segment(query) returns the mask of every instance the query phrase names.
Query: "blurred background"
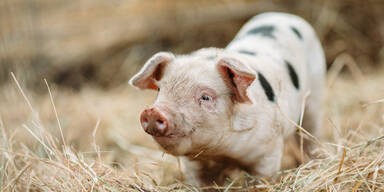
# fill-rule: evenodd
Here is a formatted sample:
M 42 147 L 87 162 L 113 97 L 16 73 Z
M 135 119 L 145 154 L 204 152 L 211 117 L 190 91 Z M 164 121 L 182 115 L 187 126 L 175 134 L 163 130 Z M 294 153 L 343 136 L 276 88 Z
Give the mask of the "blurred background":
M 383 63 L 384 53 L 384 0 L 347 0 L 343 1 L 321 0 L 308 1 L 304 0 L 260 0 L 256 1 L 244 0 L 235 1 L 225 0 L 110 0 L 80 0 L 76 1 L 60 0 L 1 0 L 0 5 L 0 86 L 9 80 L 11 70 L 20 75 L 19 79 L 30 89 L 44 91 L 45 87 L 41 80 L 46 77 L 49 82 L 65 87 L 78 90 L 85 85 L 91 85 L 105 90 L 125 83 L 151 55 L 159 51 L 171 51 L 181 55 L 203 47 L 223 47 L 230 42 L 241 26 L 251 17 L 259 13 L 269 11 L 281 11 L 296 14 L 304 18 L 314 26 L 324 46 L 329 64 L 341 53 L 347 53 L 354 57 L 357 64 L 365 70 L 371 70 Z
M 353 69 L 352 77 L 346 68 L 341 70 L 342 78 L 333 86 L 329 86 L 329 99 L 327 105 L 327 114 L 336 120 L 330 124 L 327 120 L 326 127 L 358 125 L 361 116 L 360 102 L 367 102 L 384 97 L 383 85 L 384 81 L 384 0 L 345 0 L 341 1 L 327 0 L 236 0 L 75 0 L 0 0 L 0 127 L 4 127 L 17 144 L 20 140 L 36 151 L 41 151 L 41 145 L 25 130 L 25 126 L 38 133 L 41 127 L 59 137 L 59 131 L 56 117 L 44 78 L 50 86 L 66 142 L 73 147 L 82 151 L 93 150 L 92 143 L 94 139 L 105 152 L 102 157 L 106 162 L 110 162 L 119 167 L 137 160 L 137 154 L 149 152 L 143 149 L 157 149 L 156 145 L 141 129 L 139 123 L 139 112 L 154 99 L 155 93 L 148 91 L 137 91 L 128 86 L 127 81 L 144 63 L 150 56 L 160 51 L 171 51 L 177 54 L 185 54 L 203 47 L 225 47 L 248 19 L 259 13 L 270 11 L 279 11 L 291 13 L 301 16 L 314 26 L 325 50 L 328 68 L 332 68 L 333 63 L 345 62 Z M 27 98 L 25 100 L 10 73 L 13 72 Z M 380 123 L 384 124 L 384 117 L 374 116 Z M 384 111 L 382 106 L 374 112 L 380 114 Z M 97 129 L 97 134 L 91 135 Z

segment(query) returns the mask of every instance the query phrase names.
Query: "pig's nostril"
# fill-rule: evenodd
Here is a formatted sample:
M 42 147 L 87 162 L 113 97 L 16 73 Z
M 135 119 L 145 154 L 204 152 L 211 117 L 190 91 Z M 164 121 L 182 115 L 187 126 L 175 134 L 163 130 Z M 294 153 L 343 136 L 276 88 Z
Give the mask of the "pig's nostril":
M 148 120 L 145 118 L 144 118 L 141 123 L 143 127 L 143 128 L 147 128 L 148 126 Z
M 165 122 L 161 120 L 157 120 L 156 122 L 156 126 L 157 126 L 159 130 L 163 130 L 166 129 L 166 125 L 167 126 Z

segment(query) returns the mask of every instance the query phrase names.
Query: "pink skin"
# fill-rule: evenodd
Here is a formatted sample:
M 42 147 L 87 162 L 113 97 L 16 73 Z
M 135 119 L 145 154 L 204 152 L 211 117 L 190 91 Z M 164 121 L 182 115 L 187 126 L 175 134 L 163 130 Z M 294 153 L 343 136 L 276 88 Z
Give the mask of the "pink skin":
M 144 130 L 169 154 L 189 157 L 191 161 L 198 162 L 203 164 L 208 160 L 223 162 L 227 166 L 227 160 L 242 161 L 242 157 L 249 154 L 238 150 L 238 138 L 243 139 L 248 136 L 241 136 L 242 133 L 232 132 L 236 120 L 242 123 L 254 122 L 237 115 L 246 114 L 248 118 L 247 112 L 235 111 L 235 105 L 243 103 L 251 103 L 246 94 L 246 90 L 255 78 L 253 74 L 242 62 L 232 58 L 223 58 L 216 61 L 210 61 L 202 60 L 198 57 L 187 57 L 176 59 L 169 53 L 158 53 L 146 63 L 140 72 L 131 79 L 131 84 L 142 89 L 154 89 L 159 90 L 157 98 L 154 104 L 142 112 L 140 121 Z M 251 160 L 237 163 L 242 166 L 247 166 L 255 161 Z
M 183 116 L 189 115 L 179 109 L 184 106 L 176 106 L 171 104 L 166 101 L 158 101 L 151 107 L 146 109 L 142 112 L 140 120 L 143 128 L 148 134 L 152 135 L 155 140 L 168 152 L 174 154 L 183 155 L 178 153 L 175 149 L 181 143 L 185 140 L 189 140 L 194 132 L 195 128 L 187 128 Z M 198 105 L 200 109 L 209 113 L 215 113 L 216 109 L 216 93 L 213 89 L 206 87 L 198 87 L 191 92 L 193 100 L 191 100 L 193 105 Z
M 233 121 L 233 107 L 235 103 L 249 102 L 245 91 L 254 79 L 251 74 L 245 72 L 241 62 L 231 58 L 227 58 L 214 62 L 209 62 L 196 58 L 192 58 L 176 60 L 173 55 L 166 53 L 158 53 L 150 59 L 136 76 L 132 78 L 131 83 L 135 86 L 145 89 L 158 89 L 159 93 L 154 105 L 144 110 L 141 115 L 141 123 L 144 130 L 149 134 L 169 153 L 176 155 L 184 155 L 193 156 L 202 152 L 203 150 L 206 154 L 215 155 L 221 151 L 226 152 L 222 141 L 227 140 L 228 135 L 227 131 L 231 129 Z M 203 72 L 204 76 L 200 76 Z
M 141 122 L 145 131 L 153 136 L 156 142 L 170 154 L 186 156 L 188 158 L 181 158 L 187 182 L 194 185 L 204 185 L 219 184 L 224 178 L 226 168 L 238 168 L 248 171 L 253 175 L 270 176 L 280 169 L 283 148 L 285 138 L 294 133 L 296 128 L 289 120 L 297 121 L 302 113 L 302 105 L 305 100 L 305 113 L 303 121 L 303 127 L 313 134 L 320 130 L 322 119 L 322 102 L 325 72 L 325 62 L 324 53 L 314 31 L 309 24 L 297 16 L 281 13 L 267 13 L 255 17 L 240 30 L 238 37 L 242 37 L 255 27 L 267 23 L 273 23 L 280 28 L 273 33 L 280 33 L 276 41 L 265 40 L 265 37 L 257 35 L 246 40 L 237 40 L 230 43 L 225 49 L 205 48 L 187 55 L 176 56 L 168 52 L 160 52 L 151 57 L 142 68 L 130 81 L 131 86 L 143 89 L 161 90 L 153 106 L 145 110 L 142 115 Z M 299 74 L 300 84 L 300 90 L 295 89 L 290 82 L 288 73 L 280 61 L 290 60 Z M 274 89 L 277 99 L 272 103 L 266 94 L 267 90 L 258 77 L 258 73 L 263 74 Z M 293 26 L 298 27 L 304 38 L 298 41 L 294 33 L 289 29 Z M 239 49 L 248 49 L 257 53 L 257 57 L 238 53 Z M 306 98 L 307 92 L 311 95 Z
M 178 59 L 174 58 L 165 63 L 168 59 L 162 57 L 174 57 L 166 53 L 159 53 L 149 60 L 140 72 L 131 79 L 130 83 L 142 89 L 155 89 L 159 90 L 157 98 L 154 104 L 142 112 L 140 120 L 143 128 L 167 153 L 178 156 L 184 156 L 189 159 L 182 162 L 191 173 L 186 176 L 188 181 L 199 180 L 203 182 L 196 185 L 207 184 L 213 180 L 220 183 L 221 178 L 209 174 L 204 178 L 205 173 L 211 173 L 210 166 L 212 162 L 225 166 L 229 166 L 229 162 L 241 169 L 252 170 L 258 161 L 259 154 L 264 153 L 253 149 L 255 145 L 247 145 L 245 141 L 251 141 L 257 144 L 258 139 L 253 140 L 252 133 L 248 131 L 234 131 L 236 127 L 242 130 L 243 127 L 250 128 L 255 125 L 253 110 L 248 109 L 251 104 L 239 109 L 239 105 L 252 103 L 248 97 L 246 91 L 255 78 L 254 73 L 242 62 L 232 57 L 219 59 L 215 61 L 202 60 L 198 57 L 182 57 Z M 275 147 L 272 145 L 260 147 L 270 153 L 269 147 Z M 188 162 L 195 164 L 188 168 Z M 270 140 L 267 134 L 266 139 Z

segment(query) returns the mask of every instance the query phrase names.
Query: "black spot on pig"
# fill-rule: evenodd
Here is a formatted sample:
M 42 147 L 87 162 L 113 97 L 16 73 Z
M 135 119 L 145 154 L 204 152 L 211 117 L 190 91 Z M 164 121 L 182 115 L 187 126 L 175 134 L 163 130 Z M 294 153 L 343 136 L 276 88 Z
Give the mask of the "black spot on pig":
M 275 95 L 273 90 L 271 86 L 264 76 L 260 73 L 258 71 L 258 77 L 260 78 L 258 78 L 261 85 L 264 90 L 265 93 L 269 101 L 273 102 L 275 98 Z
M 257 35 L 259 34 L 265 37 L 266 37 L 270 38 L 275 39 L 275 35 L 274 37 L 273 33 L 275 29 L 275 27 L 271 25 L 261 25 L 263 26 L 259 26 L 252 29 L 247 32 L 247 34 L 253 35 Z
M 297 37 L 301 40 L 303 39 L 302 35 L 298 29 L 296 27 L 292 26 L 291 26 L 291 30 L 295 33 Z
M 254 56 L 257 54 L 251 51 L 243 50 L 239 50 L 236 52 L 243 54 L 245 54 Z
M 290 77 L 293 84 L 295 88 L 299 90 L 300 86 L 299 85 L 299 79 L 297 74 L 295 70 L 291 64 L 290 62 L 286 61 L 285 62 L 285 63 L 287 67 L 289 74 Z

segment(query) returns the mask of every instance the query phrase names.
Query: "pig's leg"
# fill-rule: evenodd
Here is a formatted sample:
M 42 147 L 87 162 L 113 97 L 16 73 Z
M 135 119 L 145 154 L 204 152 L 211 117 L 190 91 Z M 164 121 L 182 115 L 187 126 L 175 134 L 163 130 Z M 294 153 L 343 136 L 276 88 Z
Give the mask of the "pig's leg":
M 309 66 L 308 76 L 310 92 L 309 96 L 306 101 L 306 105 L 303 120 L 303 128 L 305 129 L 315 137 L 319 137 L 321 132 L 323 116 L 323 105 L 325 93 L 325 60 L 323 51 L 319 42 L 315 41 L 311 52 L 308 61 L 308 68 Z M 304 149 L 307 155 L 311 156 L 311 152 L 314 146 L 314 141 L 304 140 Z
M 222 158 L 215 160 L 190 160 L 186 158 L 183 161 L 183 170 L 185 182 L 192 185 L 197 186 L 215 186 L 215 184 L 220 185 L 224 184 L 226 178 L 230 176 L 230 174 L 234 169 L 238 168 L 238 162 L 226 158 Z
M 250 170 L 252 175 L 260 176 L 265 177 L 271 176 L 280 170 L 281 165 L 281 161 L 283 154 L 283 139 L 281 136 L 281 139 L 276 139 L 275 141 L 275 145 L 274 149 L 270 151 L 261 157 L 254 166 Z
M 182 169 L 184 177 L 184 182 L 191 185 L 196 186 L 203 186 L 204 184 L 204 183 L 199 176 L 200 170 L 201 172 L 201 167 L 200 163 L 195 161 L 191 161 L 185 157 L 183 157 L 182 160 Z
M 305 112 L 304 114 L 302 127 L 306 130 L 312 135 L 317 138 L 319 136 L 322 125 L 323 113 L 323 97 L 321 87 L 317 87 L 320 89 L 318 90 L 312 90 L 314 91 L 308 98 L 307 103 L 305 107 Z M 310 157 L 311 157 L 311 152 L 314 148 L 314 144 L 313 139 L 303 139 L 303 148 L 305 153 Z M 297 135 L 297 138 L 300 145 L 300 135 Z

